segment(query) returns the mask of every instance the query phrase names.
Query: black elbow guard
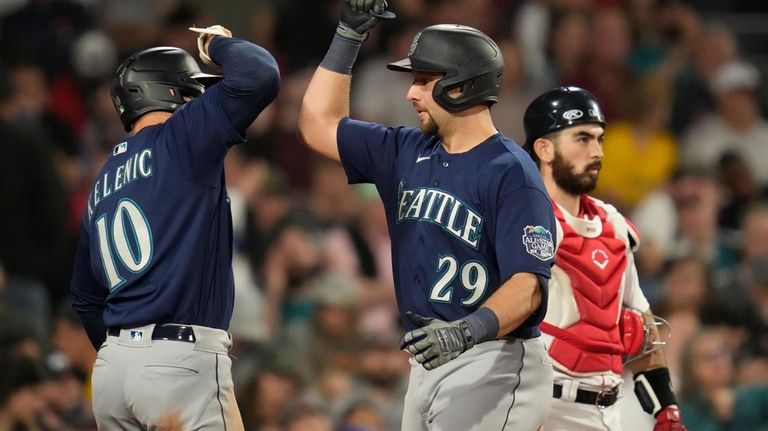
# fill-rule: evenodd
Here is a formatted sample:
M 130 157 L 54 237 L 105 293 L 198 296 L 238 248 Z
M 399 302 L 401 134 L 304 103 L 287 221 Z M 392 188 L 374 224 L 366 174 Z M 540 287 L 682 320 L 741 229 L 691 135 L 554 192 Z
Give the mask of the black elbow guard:
M 635 384 L 634 391 L 644 411 L 654 416 L 667 406 L 676 404 L 675 397 L 672 388 L 671 380 L 668 368 L 664 367 L 638 373 L 634 377 Z

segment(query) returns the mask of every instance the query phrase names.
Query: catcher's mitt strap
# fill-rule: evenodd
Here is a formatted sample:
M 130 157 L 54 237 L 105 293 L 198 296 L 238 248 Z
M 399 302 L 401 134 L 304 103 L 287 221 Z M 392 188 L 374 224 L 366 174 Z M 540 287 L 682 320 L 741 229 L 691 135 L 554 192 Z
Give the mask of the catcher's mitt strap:
M 668 368 L 664 367 L 638 373 L 634 377 L 635 384 L 634 391 L 644 411 L 655 416 L 663 409 L 668 406 L 677 404 L 675 398 L 672 388 L 670 376 Z

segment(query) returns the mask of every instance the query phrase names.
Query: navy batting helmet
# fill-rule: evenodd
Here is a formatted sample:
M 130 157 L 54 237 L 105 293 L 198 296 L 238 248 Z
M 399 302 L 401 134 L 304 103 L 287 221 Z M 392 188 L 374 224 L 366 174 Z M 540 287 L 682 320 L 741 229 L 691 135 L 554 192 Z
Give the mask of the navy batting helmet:
M 580 124 L 595 123 L 605 127 L 607 123 L 603 114 L 594 96 L 588 91 L 578 87 L 570 86 L 568 87 L 558 87 L 548 91 L 539 96 L 529 104 L 524 115 L 524 125 L 526 136 L 525 146 L 529 153 L 533 153 L 532 145 L 535 140 L 549 133 L 568 127 Z
M 407 58 L 387 65 L 390 70 L 406 72 L 414 71 L 445 74 L 434 86 L 433 97 L 446 110 L 456 112 L 481 103 L 497 103 L 504 63 L 500 49 L 492 39 L 476 29 L 464 25 L 442 24 L 427 27 L 416 35 L 411 45 Z M 454 88 L 461 88 L 461 95 L 455 99 L 447 95 Z
M 173 47 L 157 47 L 144 50 L 134 54 L 124 61 L 119 67 L 111 88 L 112 99 L 126 131 L 130 131 L 136 121 L 140 116 L 153 111 L 162 111 L 173 112 L 185 102 L 185 97 L 195 98 L 203 94 L 205 89 L 204 83 L 212 83 L 221 78 L 221 76 L 202 73 L 194 58 L 184 50 Z

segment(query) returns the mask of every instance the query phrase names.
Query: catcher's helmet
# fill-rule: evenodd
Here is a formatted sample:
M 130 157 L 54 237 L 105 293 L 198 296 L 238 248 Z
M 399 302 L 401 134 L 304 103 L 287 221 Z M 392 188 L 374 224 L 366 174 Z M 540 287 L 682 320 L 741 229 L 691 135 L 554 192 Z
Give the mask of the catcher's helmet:
M 527 108 L 524 115 L 524 125 L 526 136 L 525 146 L 529 153 L 533 152 L 532 145 L 535 140 L 549 133 L 568 127 L 580 124 L 595 123 L 605 127 L 607 123 L 603 114 L 594 96 L 588 91 L 578 87 L 570 86 L 568 87 L 557 87 L 542 94 L 532 101 Z
M 407 58 L 387 65 L 390 70 L 405 72 L 417 71 L 422 72 L 443 73 L 444 77 L 437 82 L 433 91 L 433 98 L 446 110 L 456 112 L 481 103 L 497 103 L 504 63 L 500 49 L 492 39 L 476 29 L 464 25 L 442 24 L 428 27 L 419 32 L 413 40 Z M 462 92 L 459 98 L 448 97 L 448 91 L 461 87 Z
M 203 73 L 192 56 L 182 49 L 171 47 L 157 47 L 144 50 L 134 54 L 124 61 L 119 67 L 111 88 L 112 99 L 127 133 L 131 130 L 135 122 L 140 116 L 153 111 L 164 111 L 173 112 L 186 101 L 184 97 L 197 97 L 203 94 L 205 88 L 204 83 L 212 83 L 222 77 Z

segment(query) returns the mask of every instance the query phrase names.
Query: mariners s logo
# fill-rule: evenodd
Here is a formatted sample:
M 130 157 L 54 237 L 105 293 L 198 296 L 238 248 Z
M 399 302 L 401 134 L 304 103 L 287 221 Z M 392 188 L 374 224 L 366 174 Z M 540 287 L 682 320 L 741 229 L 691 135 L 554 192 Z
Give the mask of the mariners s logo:
M 551 259 L 554 257 L 555 249 L 551 232 L 541 226 L 532 226 L 528 225 L 524 229 L 522 240 L 527 252 L 531 255 L 542 261 L 546 261 Z

